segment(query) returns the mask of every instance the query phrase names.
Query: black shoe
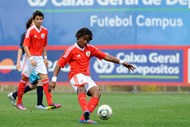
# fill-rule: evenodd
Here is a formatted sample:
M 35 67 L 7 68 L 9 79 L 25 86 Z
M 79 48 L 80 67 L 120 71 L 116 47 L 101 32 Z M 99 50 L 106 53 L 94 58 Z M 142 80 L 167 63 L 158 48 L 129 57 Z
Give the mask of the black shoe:
M 90 112 L 89 111 L 85 111 L 83 114 L 85 118 L 85 120 L 90 120 Z

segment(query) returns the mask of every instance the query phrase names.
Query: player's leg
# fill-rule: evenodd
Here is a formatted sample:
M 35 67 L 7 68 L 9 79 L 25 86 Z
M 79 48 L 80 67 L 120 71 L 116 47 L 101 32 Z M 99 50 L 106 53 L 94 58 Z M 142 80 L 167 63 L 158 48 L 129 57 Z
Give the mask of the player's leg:
M 15 106 L 16 104 L 16 99 L 18 95 L 18 91 L 14 91 L 16 92 L 12 92 L 8 94 L 8 97 L 13 105 Z M 26 87 L 25 85 L 24 93 L 26 93 L 34 89 L 36 89 L 31 85 L 27 85 Z
M 89 108 L 88 104 L 87 103 L 86 94 L 82 92 L 85 92 L 86 91 L 84 87 L 82 88 L 83 87 L 78 87 L 77 90 L 78 96 L 78 100 L 81 107 L 83 111 L 83 113 L 79 121 L 81 123 L 89 123 L 96 124 L 97 122 L 93 120 L 90 119 L 90 117 L 91 111 L 89 111 L 93 109 Z
M 8 97 L 10 101 L 13 106 L 16 106 L 16 103 L 17 91 L 9 93 L 8 92 Z
M 39 74 L 40 77 L 43 85 L 43 90 L 45 94 L 48 106 L 48 109 L 52 109 L 61 107 L 61 104 L 57 104 L 53 103 L 52 97 L 52 93 L 48 91 L 48 88 L 49 84 L 48 86 L 49 80 L 47 74 Z
M 46 96 L 47 104 L 50 105 L 53 103 L 52 97 L 52 93 L 50 92 L 48 92 L 48 87 L 49 79 L 47 75 L 48 74 L 39 74 L 40 77 L 43 85 L 43 89 Z
M 83 112 L 85 119 L 88 120 L 90 116 L 90 113 L 88 109 L 87 104 L 86 92 L 84 86 L 78 86 L 77 88 L 78 102 Z
M 41 109 L 46 109 L 48 108 L 44 106 L 43 103 L 43 86 L 41 85 L 41 81 L 39 84 L 40 79 L 39 81 L 40 77 L 34 72 L 33 71 L 29 78 L 31 85 L 33 88 L 38 88 L 36 89 L 37 97 L 37 103 L 36 108 Z
M 30 84 L 26 86 L 25 85 L 24 94 L 36 88 L 37 87 L 38 79 L 37 75 L 35 73 L 35 75 L 32 73 L 29 78 L 29 80 L 31 84 Z M 18 91 L 14 91 L 16 92 L 10 93 L 9 92 L 8 97 L 13 105 L 16 105 L 16 100 L 18 93 Z
M 86 93 L 87 92 L 85 86 L 86 83 L 87 85 L 87 81 L 83 79 L 85 79 L 85 75 L 81 74 L 78 74 L 76 75 L 72 78 L 71 78 L 70 82 L 73 88 L 77 94 L 78 96 L 78 101 L 81 108 L 83 112 L 82 116 L 79 121 L 79 122 L 84 123 L 96 123 L 95 121 L 91 120 L 90 119 L 90 111 L 89 111 L 87 102 Z
M 24 110 L 27 109 L 23 106 L 22 99 L 24 92 L 25 87 L 28 80 L 28 77 L 23 74 L 21 79 L 18 85 L 18 97 L 16 107 L 19 109 Z
M 85 90 L 86 90 L 88 95 L 91 96 L 91 97 L 87 105 L 87 107 L 91 114 L 97 106 L 99 102 L 100 96 L 101 96 L 100 89 L 96 84 L 91 78 L 92 77 L 86 76 L 85 77 L 87 84 L 86 82 L 85 86 Z M 90 120 L 89 122 L 97 123 L 96 121 Z M 83 116 L 80 118 L 83 119 Z
M 42 84 L 40 80 L 38 80 L 37 89 L 36 88 L 37 98 L 37 103 L 36 108 L 41 109 L 47 109 L 47 107 L 43 105 L 43 88 Z
M 41 83 L 38 83 L 36 91 L 37 95 L 37 103 L 36 108 L 41 109 L 48 109 L 48 107 L 46 107 L 43 103 L 43 87 Z M 39 79 L 39 81 L 40 81 L 40 80 Z
M 91 96 L 91 97 L 88 103 L 88 108 L 90 112 L 91 114 L 97 106 L 99 102 L 100 96 L 101 96 L 100 89 L 98 86 L 92 86 L 88 91 L 88 95 Z
M 8 96 L 12 104 L 16 106 L 16 97 L 17 99 L 19 88 L 21 91 L 19 92 L 23 92 L 19 95 L 23 96 L 23 93 L 26 93 L 31 90 L 34 89 L 29 85 L 30 86 L 26 86 L 26 84 L 28 80 L 28 78 L 31 72 L 32 68 L 31 64 L 30 66 L 30 61 L 26 60 L 26 57 L 24 57 L 23 61 L 25 61 L 25 63 L 22 68 L 22 72 L 26 72 L 20 76 L 22 76 L 19 84 L 18 87 L 17 91 L 13 92 L 14 93 L 9 93 Z M 20 99 L 22 99 L 22 97 L 18 99 L 19 101 L 17 102 L 20 103 L 21 103 L 21 100 Z M 24 92 L 23 91 L 24 88 Z
M 27 82 L 28 82 L 28 78 L 31 74 L 34 69 L 35 68 L 31 65 L 30 60 L 25 57 L 24 59 L 25 63 L 23 66 L 22 73 L 22 77 L 18 86 L 18 91 L 17 102 L 16 107 L 19 109 L 24 110 L 27 109 L 23 106 L 22 99 L 24 92 L 25 87 Z
M 81 82 L 84 80 L 82 80 L 84 77 L 84 75 L 80 74 L 76 74 L 78 75 L 73 76 L 70 81 L 71 84 L 75 92 L 77 93 L 78 97 L 78 101 L 81 108 L 83 112 L 88 111 L 87 104 L 86 91 L 84 87 L 85 82 Z
M 42 57 L 36 57 L 35 59 L 37 62 L 37 67 L 36 65 L 35 70 L 36 74 L 37 74 L 39 75 L 42 82 L 43 88 L 46 98 L 49 110 L 50 109 L 52 109 L 61 107 L 61 104 L 54 104 L 52 98 L 52 93 L 48 91 L 50 90 L 48 90 L 49 84 L 49 80 L 46 67 L 45 65 Z

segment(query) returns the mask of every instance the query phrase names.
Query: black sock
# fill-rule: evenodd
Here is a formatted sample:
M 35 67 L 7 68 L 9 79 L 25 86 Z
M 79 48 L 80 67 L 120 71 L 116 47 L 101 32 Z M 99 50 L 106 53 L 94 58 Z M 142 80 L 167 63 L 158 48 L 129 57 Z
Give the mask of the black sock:
M 26 86 L 24 92 L 24 93 L 28 93 L 26 92 L 33 90 L 28 86 Z M 18 90 L 17 92 L 16 90 L 16 92 L 14 92 L 12 96 L 16 99 L 17 95 Z
M 37 105 L 44 105 L 42 104 L 43 100 L 43 86 L 37 86 Z
M 17 95 L 17 91 L 13 93 L 12 95 L 16 100 Z
M 33 90 L 28 86 L 26 86 L 24 92 L 24 93 L 28 93 L 26 92 Z

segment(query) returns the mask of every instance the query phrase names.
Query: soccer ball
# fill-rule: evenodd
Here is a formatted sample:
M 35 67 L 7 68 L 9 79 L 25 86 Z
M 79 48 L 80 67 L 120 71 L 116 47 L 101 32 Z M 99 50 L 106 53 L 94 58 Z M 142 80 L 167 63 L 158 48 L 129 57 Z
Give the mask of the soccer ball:
M 97 114 L 98 115 L 100 119 L 104 120 L 108 120 L 112 115 L 112 109 L 109 105 L 105 104 L 101 105 L 98 109 Z

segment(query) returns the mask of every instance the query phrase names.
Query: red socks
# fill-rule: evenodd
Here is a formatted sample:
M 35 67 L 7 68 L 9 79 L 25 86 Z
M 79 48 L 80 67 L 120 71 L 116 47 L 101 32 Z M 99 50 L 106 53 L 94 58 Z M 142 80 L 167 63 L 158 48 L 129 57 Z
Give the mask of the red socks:
M 24 92 L 25 86 L 27 82 L 28 81 L 20 80 L 19 84 L 18 85 L 18 94 L 17 92 L 18 95 L 17 104 L 22 104 L 22 99 Z
M 78 94 L 78 101 L 80 105 L 82 110 L 83 110 L 83 112 L 87 110 L 88 110 L 87 105 L 86 98 L 86 94 L 84 93 L 80 93 L 82 94 Z
M 92 97 L 89 101 L 87 105 L 87 110 L 91 111 L 89 112 L 92 113 L 97 106 L 99 102 L 99 99 L 94 97 Z M 84 120 L 84 118 L 83 113 L 80 119 L 80 120 Z M 85 97 L 86 97 L 86 96 L 85 95 Z M 84 111 L 84 110 L 83 109 L 83 111 Z
M 52 93 L 50 92 L 48 92 L 48 87 L 49 79 L 44 80 L 42 81 L 43 85 L 43 89 L 46 96 L 46 99 L 49 106 L 53 103 L 52 98 Z
M 94 97 L 92 97 L 88 103 L 88 109 L 90 112 L 91 114 L 97 106 L 99 101 L 99 99 Z

